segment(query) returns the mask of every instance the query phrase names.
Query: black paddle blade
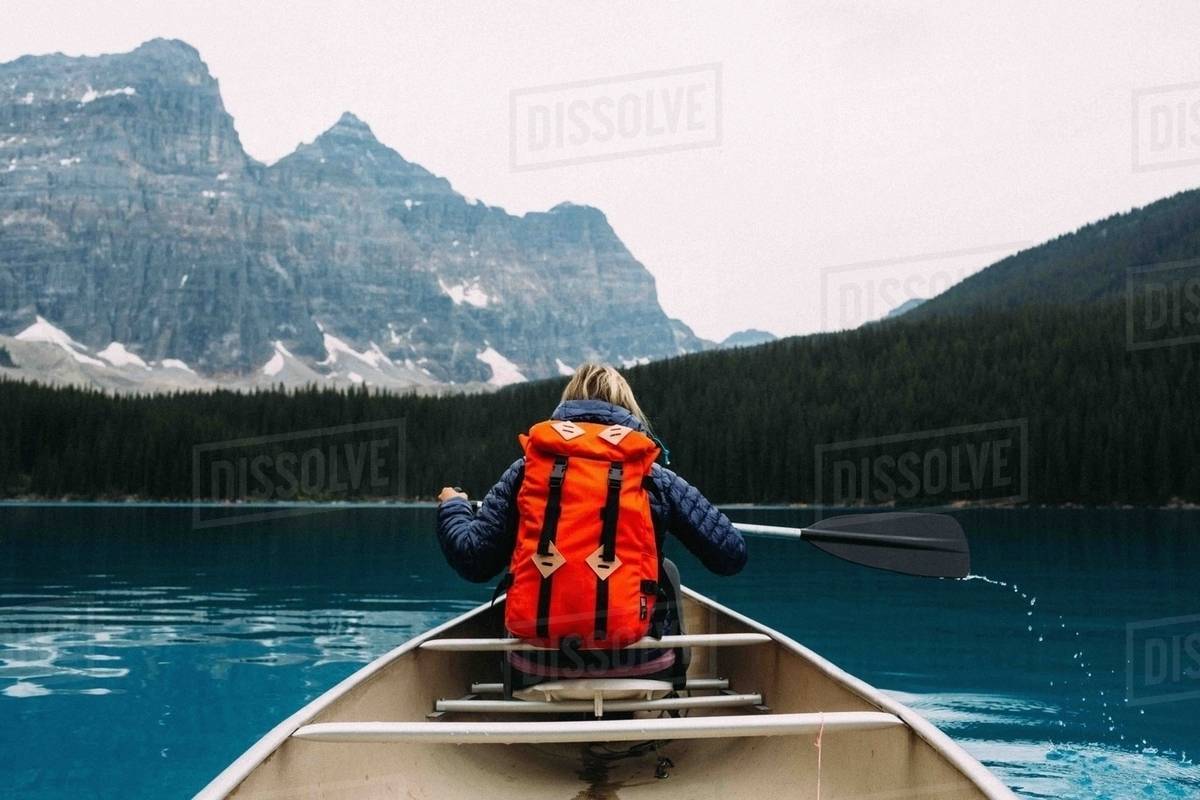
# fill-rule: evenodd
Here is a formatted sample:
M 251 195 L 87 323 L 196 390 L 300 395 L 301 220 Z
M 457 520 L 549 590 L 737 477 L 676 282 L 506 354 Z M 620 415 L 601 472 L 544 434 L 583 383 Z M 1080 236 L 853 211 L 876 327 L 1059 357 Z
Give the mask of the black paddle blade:
M 823 520 L 803 530 L 803 538 L 822 550 L 845 560 L 870 567 L 916 576 L 961 578 L 969 574 L 970 562 L 969 548 L 966 537 L 958 521 L 948 515 L 907 512 L 886 512 L 882 513 L 837 516 Z

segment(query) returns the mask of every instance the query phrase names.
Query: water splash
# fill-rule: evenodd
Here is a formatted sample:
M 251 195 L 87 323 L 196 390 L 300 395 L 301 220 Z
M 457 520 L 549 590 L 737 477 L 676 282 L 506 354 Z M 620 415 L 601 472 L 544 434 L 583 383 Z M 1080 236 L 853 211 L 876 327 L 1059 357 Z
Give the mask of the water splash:
M 1126 746 L 1127 737 L 1114 715 L 1114 706 L 1118 705 L 1118 701 L 1097 685 L 1094 666 L 1083 645 L 1073 644 L 1071 660 L 1082 674 L 1083 690 L 1078 696 L 1078 704 L 1098 715 L 1103 730 L 1114 735 L 1120 746 Z M 1036 636 L 1036 642 L 1045 644 L 1047 636 L 1066 636 L 1071 643 L 1081 640 L 1081 630 L 1067 631 L 1067 625 L 1063 615 L 1057 615 L 1057 625 L 1034 620 L 1034 610 L 1037 605 L 1037 597 L 1025 592 L 1017 583 L 992 578 L 984 575 L 970 574 L 958 580 L 963 582 L 976 581 L 1008 590 L 1019 597 L 1025 606 L 1026 630 L 1029 634 Z M 1067 698 L 1066 690 L 1071 684 L 1067 681 L 1048 680 L 1048 685 L 1056 694 Z M 1143 737 L 1134 751 L 1146 754 L 1159 754 L 1158 748 L 1153 748 Z M 1068 723 L 1060 714 L 1056 722 L 1059 729 L 1067 729 Z M 1066 708 L 1063 713 L 1079 716 L 1079 712 Z M 1080 719 L 1081 729 L 1085 733 L 1090 726 Z M 1115 676 L 1117 671 L 1109 669 L 1108 676 Z M 1139 714 L 1145 713 L 1143 708 Z
M 991 585 L 1003 587 L 1010 586 L 1007 582 L 993 579 L 986 576 L 975 574 L 969 574 L 959 580 L 963 582 L 976 581 L 981 581 Z

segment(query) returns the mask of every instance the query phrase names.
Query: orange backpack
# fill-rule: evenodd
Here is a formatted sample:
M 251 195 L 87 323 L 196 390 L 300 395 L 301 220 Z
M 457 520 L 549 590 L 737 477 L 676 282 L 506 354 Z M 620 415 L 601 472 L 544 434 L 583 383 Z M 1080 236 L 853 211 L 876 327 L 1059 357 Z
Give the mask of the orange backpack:
M 525 454 L 523 480 L 517 495 L 518 526 L 511 564 L 504 623 L 512 635 L 543 646 L 557 647 L 570 636 L 584 649 L 618 649 L 645 637 L 651 623 L 658 586 L 659 554 L 647 491 L 643 485 L 660 450 L 647 435 L 626 426 L 559 420 L 538 423 L 520 438 Z

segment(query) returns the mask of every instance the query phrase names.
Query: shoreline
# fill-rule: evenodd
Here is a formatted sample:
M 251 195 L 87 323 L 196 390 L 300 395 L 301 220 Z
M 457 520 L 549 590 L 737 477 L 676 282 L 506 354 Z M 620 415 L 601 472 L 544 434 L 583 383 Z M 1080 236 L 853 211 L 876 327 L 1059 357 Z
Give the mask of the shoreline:
M 272 501 L 260 500 L 229 502 L 143 498 L 139 497 L 94 498 L 19 496 L 15 497 L 0 497 L 0 507 L 87 507 L 92 506 L 153 507 L 250 508 L 305 508 L 322 507 L 352 509 L 357 508 L 437 508 L 438 502 L 431 499 L 374 500 L 349 501 L 319 500 Z M 717 506 L 723 511 L 837 510 L 849 513 L 871 511 L 916 511 L 949 513 L 962 510 L 1031 510 L 1130 511 L 1139 510 L 1162 511 L 1200 511 L 1200 504 L 1178 501 L 1165 505 L 1144 505 L 1117 503 L 1102 505 L 1091 505 L 1079 503 L 1003 503 L 958 501 L 949 505 L 900 507 L 892 505 L 874 506 L 836 506 L 802 503 L 728 503 Z

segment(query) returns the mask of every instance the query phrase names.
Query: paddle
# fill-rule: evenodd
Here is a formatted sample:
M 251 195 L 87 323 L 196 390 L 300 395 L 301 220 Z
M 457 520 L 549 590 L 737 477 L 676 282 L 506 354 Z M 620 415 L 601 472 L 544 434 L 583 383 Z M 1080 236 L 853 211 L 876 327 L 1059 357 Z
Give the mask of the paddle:
M 910 512 L 886 512 L 837 516 L 822 520 L 806 528 L 798 528 L 740 523 L 734 523 L 742 532 L 782 538 L 800 538 L 835 556 L 857 564 L 910 575 L 961 578 L 969 573 L 970 555 L 966 537 L 958 521 L 948 515 Z

